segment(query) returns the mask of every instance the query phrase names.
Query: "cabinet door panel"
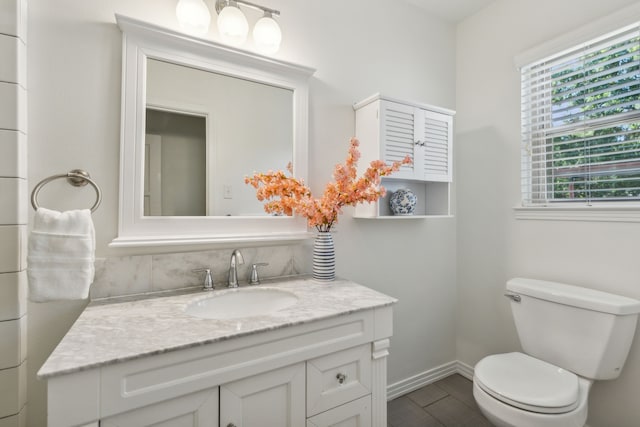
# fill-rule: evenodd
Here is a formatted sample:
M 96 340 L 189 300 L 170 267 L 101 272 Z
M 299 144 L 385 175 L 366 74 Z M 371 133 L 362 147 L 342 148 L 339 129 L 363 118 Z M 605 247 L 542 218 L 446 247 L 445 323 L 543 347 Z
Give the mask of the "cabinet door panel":
M 381 110 L 381 125 L 382 129 L 381 133 L 383 140 L 383 160 L 388 163 L 401 160 L 408 155 L 411 159 L 415 159 L 416 141 L 416 132 L 418 129 L 419 123 L 415 115 L 416 109 L 410 106 L 392 102 L 383 102 Z M 400 178 L 411 179 L 415 177 L 415 162 L 411 165 L 403 165 L 399 171 L 391 176 L 394 178 Z
M 218 387 L 151 405 L 101 420 L 100 426 L 105 427 L 200 427 L 204 426 L 211 427 L 218 427 Z
M 419 178 L 430 181 L 444 181 L 448 182 L 452 181 L 451 160 L 452 124 L 452 117 L 449 115 L 424 110 L 423 115 L 424 149 L 422 153 L 422 163 L 423 175 Z
M 289 427 L 303 427 L 305 423 L 305 363 L 301 363 L 261 374 L 220 386 L 220 425 L 224 427 L 231 425 L 238 427 L 264 427 L 268 426 Z
M 366 396 L 355 401 L 353 401 L 315 416 L 307 420 L 307 427 L 371 427 L 371 396 Z

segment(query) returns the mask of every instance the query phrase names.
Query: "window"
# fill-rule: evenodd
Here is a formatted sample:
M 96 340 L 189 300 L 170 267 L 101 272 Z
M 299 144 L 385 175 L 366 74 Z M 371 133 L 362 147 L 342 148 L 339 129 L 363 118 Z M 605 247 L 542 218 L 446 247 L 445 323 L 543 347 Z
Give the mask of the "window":
M 521 97 L 522 113 L 522 193 L 524 206 L 544 206 L 567 204 L 595 205 L 610 202 L 640 202 L 640 22 L 632 26 L 617 31 L 522 67 Z

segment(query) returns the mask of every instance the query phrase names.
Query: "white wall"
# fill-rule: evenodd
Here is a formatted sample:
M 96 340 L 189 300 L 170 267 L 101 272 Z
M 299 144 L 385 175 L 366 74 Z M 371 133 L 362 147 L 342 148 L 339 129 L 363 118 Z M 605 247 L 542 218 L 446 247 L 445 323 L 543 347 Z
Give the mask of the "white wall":
M 284 41 L 278 57 L 318 69 L 310 84 L 310 186 L 317 191 L 330 179 L 334 164 L 343 160 L 355 126 L 352 103 L 379 91 L 393 96 L 454 108 L 455 93 L 455 29 L 412 6 L 379 0 L 323 1 L 269 0 L 267 5 L 280 10 Z M 120 118 L 121 36 L 113 16 L 115 12 L 169 27 L 176 27 L 175 0 L 56 0 L 31 0 L 29 15 L 29 79 L 30 183 L 77 167 L 87 169 L 103 189 L 104 202 L 94 216 L 97 232 L 97 257 L 120 256 L 124 253 L 106 246 L 116 235 Z M 389 383 L 396 382 L 455 359 L 455 219 L 408 221 L 351 220 L 348 210 L 341 218 L 335 237 L 339 274 L 399 298 L 394 317 L 395 329 L 389 362 Z M 83 308 L 83 302 L 30 304 L 29 339 L 29 425 L 44 425 L 46 396 L 44 384 L 36 379 L 34 374 Z M 77 189 L 51 183 L 42 194 L 42 205 L 63 210 L 92 204 L 92 189 Z M 260 16 L 250 15 L 253 22 Z
M 472 365 L 487 354 L 517 350 L 519 346 L 507 300 L 502 297 L 506 280 L 511 277 L 522 276 L 567 282 L 640 299 L 638 249 L 640 226 L 636 223 L 610 223 L 515 220 L 512 208 L 520 202 L 519 74 L 514 65 L 514 55 L 582 26 L 635 1 L 625 0 L 563 0 L 499 0 L 457 26 L 457 133 L 456 140 L 458 308 L 457 358 Z M 640 421 L 640 336 L 636 333 L 635 341 L 620 379 L 595 384 L 590 396 L 589 425 L 593 427 L 636 427 Z

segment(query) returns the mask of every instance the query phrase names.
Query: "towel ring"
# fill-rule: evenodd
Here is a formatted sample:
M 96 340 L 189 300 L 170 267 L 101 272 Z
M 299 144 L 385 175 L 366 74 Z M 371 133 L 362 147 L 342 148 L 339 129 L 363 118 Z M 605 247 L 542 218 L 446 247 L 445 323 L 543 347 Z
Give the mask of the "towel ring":
M 37 200 L 38 195 L 40 191 L 45 185 L 54 180 L 62 178 L 66 178 L 68 183 L 76 187 L 80 187 L 89 184 L 93 187 L 96 192 L 96 201 L 90 209 L 92 213 L 96 211 L 102 200 L 102 194 L 99 187 L 90 177 L 89 173 L 80 169 L 75 169 L 65 174 L 54 175 L 44 179 L 35 186 L 31 195 L 31 204 L 36 211 L 39 207 Z

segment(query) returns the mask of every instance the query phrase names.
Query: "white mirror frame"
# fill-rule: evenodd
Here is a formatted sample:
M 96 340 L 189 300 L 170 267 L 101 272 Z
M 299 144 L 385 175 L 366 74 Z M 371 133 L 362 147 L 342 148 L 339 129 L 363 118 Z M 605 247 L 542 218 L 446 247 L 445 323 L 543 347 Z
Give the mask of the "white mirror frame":
M 119 217 L 118 236 L 108 246 L 117 247 L 183 245 L 242 242 L 262 242 L 306 239 L 311 237 L 304 218 L 283 216 L 191 217 L 157 217 L 143 215 L 143 182 L 146 93 L 146 70 L 147 58 L 152 58 L 293 90 L 293 156 L 294 176 L 306 180 L 308 168 L 308 80 L 315 71 L 310 68 L 278 60 L 191 36 L 121 15 L 116 15 L 116 20 L 123 33 L 123 57 L 119 205 Z M 273 169 L 283 168 L 287 165 L 273 165 Z

